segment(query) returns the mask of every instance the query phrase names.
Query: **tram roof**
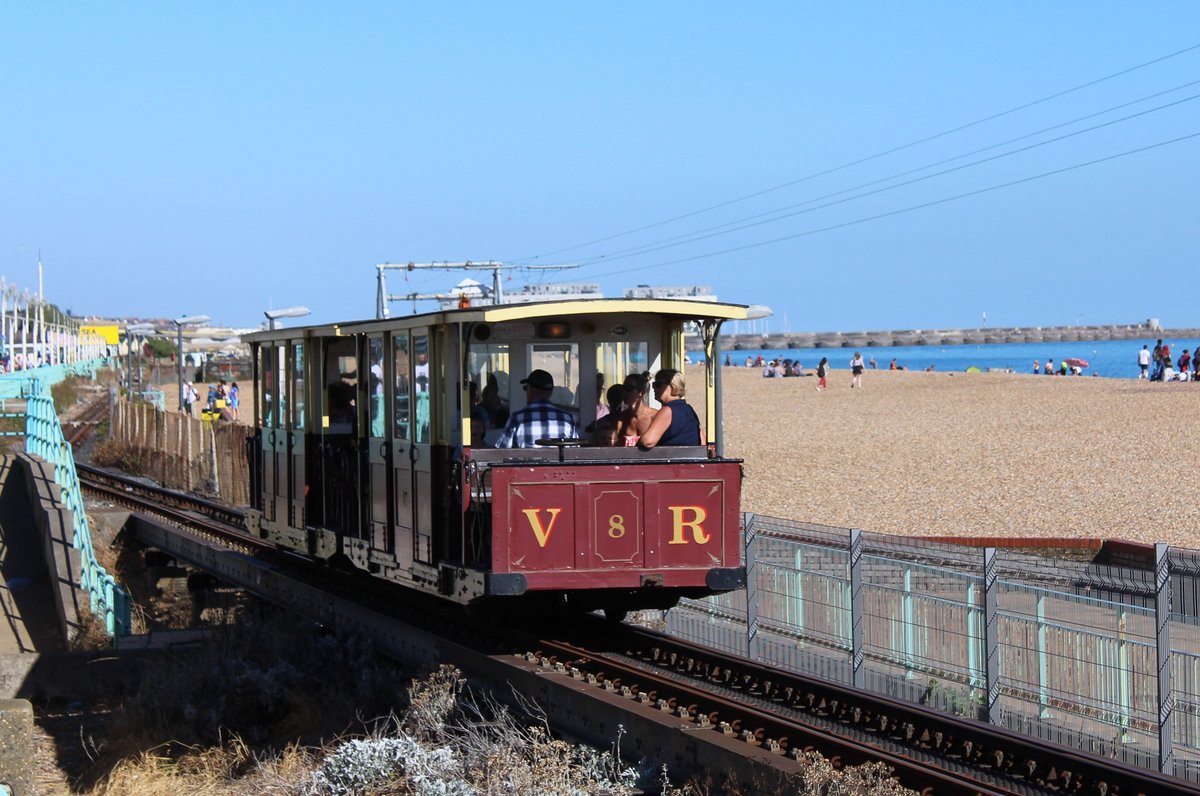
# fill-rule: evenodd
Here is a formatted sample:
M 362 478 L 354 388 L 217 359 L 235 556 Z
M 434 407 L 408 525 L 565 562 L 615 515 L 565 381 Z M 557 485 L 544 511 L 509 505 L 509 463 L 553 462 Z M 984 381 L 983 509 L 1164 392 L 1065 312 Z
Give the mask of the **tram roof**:
M 463 309 L 451 309 L 383 319 L 369 319 L 312 326 L 300 326 L 257 332 L 242 336 L 243 342 L 258 342 L 293 339 L 298 331 L 311 331 L 321 336 L 370 332 L 384 329 L 459 323 L 494 323 L 582 315 L 605 314 L 612 315 L 649 314 L 672 317 L 682 320 L 746 320 L 749 309 L 747 305 L 677 299 L 584 299 L 477 306 Z

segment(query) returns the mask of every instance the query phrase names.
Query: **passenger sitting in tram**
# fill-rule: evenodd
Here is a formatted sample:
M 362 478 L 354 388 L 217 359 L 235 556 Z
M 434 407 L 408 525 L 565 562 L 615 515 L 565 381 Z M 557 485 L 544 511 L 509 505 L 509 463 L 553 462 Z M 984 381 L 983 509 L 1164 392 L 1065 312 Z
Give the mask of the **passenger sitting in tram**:
M 639 447 L 649 449 L 658 446 L 673 446 L 702 445 L 698 415 L 683 399 L 686 391 L 683 373 L 673 369 L 662 369 L 655 374 L 652 388 L 662 405 L 650 426 L 641 436 Z
M 523 408 L 513 412 L 496 444 L 496 448 L 535 448 L 538 441 L 544 439 L 574 439 L 578 437 L 577 425 L 571 414 L 550 402 L 554 387 L 553 377 L 546 370 L 536 369 L 520 382 L 526 389 L 527 405 Z
M 599 447 L 615 447 L 618 442 L 618 432 L 625 388 L 620 383 L 607 388 L 605 413 L 584 430 L 592 434 L 592 445 Z

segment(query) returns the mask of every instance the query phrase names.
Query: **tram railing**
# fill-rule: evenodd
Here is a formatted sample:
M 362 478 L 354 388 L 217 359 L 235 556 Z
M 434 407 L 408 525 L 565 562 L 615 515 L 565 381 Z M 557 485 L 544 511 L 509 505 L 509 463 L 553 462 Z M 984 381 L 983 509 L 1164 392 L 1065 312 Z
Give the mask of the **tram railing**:
M 748 590 L 684 603 L 667 615 L 668 627 L 677 634 L 781 668 L 799 671 L 996 724 L 1200 782 L 1200 551 L 1157 545 L 1144 567 L 1097 564 L 1091 556 L 1037 555 L 1006 549 L 965 547 L 747 514 L 744 518 Z
M 41 378 L 25 379 L 24 396 L 26 403 L 26 451 L 53 466 L 55 483 L 59 486 L 62 500 L 72 519 L 72 545 L 80 554 L 80 580 L 78 586 L 89 594 L 92 615 L 103 618 L 104 627 L 110 636 L 119 637 L 131 633 L 131 598 L 96 559 L 88 519 L 71 447 L 64 437 L 52 396 L 49 381 Z

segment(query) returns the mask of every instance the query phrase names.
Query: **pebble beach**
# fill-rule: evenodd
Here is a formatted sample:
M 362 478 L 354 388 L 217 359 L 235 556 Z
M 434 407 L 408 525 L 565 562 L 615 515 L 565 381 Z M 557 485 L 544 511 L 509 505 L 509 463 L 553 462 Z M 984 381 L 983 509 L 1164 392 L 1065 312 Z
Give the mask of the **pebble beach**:
M 1062 537 L 1125 540 L 1200 548 L 1200 484 L 1193 438 L 1200 411 L 1200 383 L 1150 383 L 1146 381 L 997 373 L 866 371 L 862 389 L 851 389 L 849 370 L 832 370 L 827 391 L 816 391 L 816 377 L 762 378 L 760 368 L 723 368 L 725 401 L 725 454 L 744 459 L 743 509 L 770 516 L 892 534 L 930 536 Z

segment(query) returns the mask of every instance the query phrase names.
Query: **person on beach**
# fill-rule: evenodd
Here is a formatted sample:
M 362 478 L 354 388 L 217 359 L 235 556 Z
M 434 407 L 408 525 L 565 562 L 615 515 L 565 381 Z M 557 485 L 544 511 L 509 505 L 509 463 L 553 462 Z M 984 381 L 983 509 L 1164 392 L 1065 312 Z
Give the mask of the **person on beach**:
M 1038 375 L 1040 372 L 1040 365 L 1039 360 L 1035 359 L 1033 366 L 1033 374 Z
M 868 365 L 870 369 L 875 370 L 877 369 L 877 363 L 875 359 L 872 355 L 869 360 Z
M 1138 352 L 1138 363 L 1140 371 L 1138 377 L 1139 380 L 1150 378 L 1148 373 L 1151 360 L 1151 354 L 1147 345 L 1144 344 L 1142 350 Z
M 889 369 L 893 371 L 897 370 L 897 363 L 895 358 L 892 358 Z M 1035 362 L 1035 372 L 1036 370 L 1036 360 Z
M 856 351 L 849 364 L 852 370 L 852 377 L 851 388 L 861 388 L 862 385 L 861 378 L 865 365 L 860 353 Z
M 1177 363 L 1177 368 L 1180 373 L 1186 373 L 1190 370 L 1191 358 L 1188 349 L 1184 349 Z
M 655 416 L 649 428 L 640 437 L 639 448 L 648 449 L 658 446 L 695 446 L 702 445 L 699 420 L 694 409 L 683 400 L 686 393 L 684 377 L 680 371 L 672 369 L 662 369 L 655 374 L 652 387 L 662 407 Z
M 1052 358 L 1047 358 L 1044 368 L 1044 375 L 1052 375 L 1054 371 Z
M 818 375 L 817 391 L 821 391 L 827 388 L 828 360 L 826 357 L 822 357 L 817 367 L 816 371 L 817 377 Z
M 649 381 L 646 373 L 634 373 L 627 376 L 623 383 L 625 408 L 618 421 L 616 446 L 633 447 L 638 445 L 641 435 L 648 430 L 656 415 L 656 410 L 644 403 Z
M 229 402 L 233 418 L 236 422 L 239 418 L 240 398 L 240 392 L 237 382 L 232 382 L 229 391 Z

